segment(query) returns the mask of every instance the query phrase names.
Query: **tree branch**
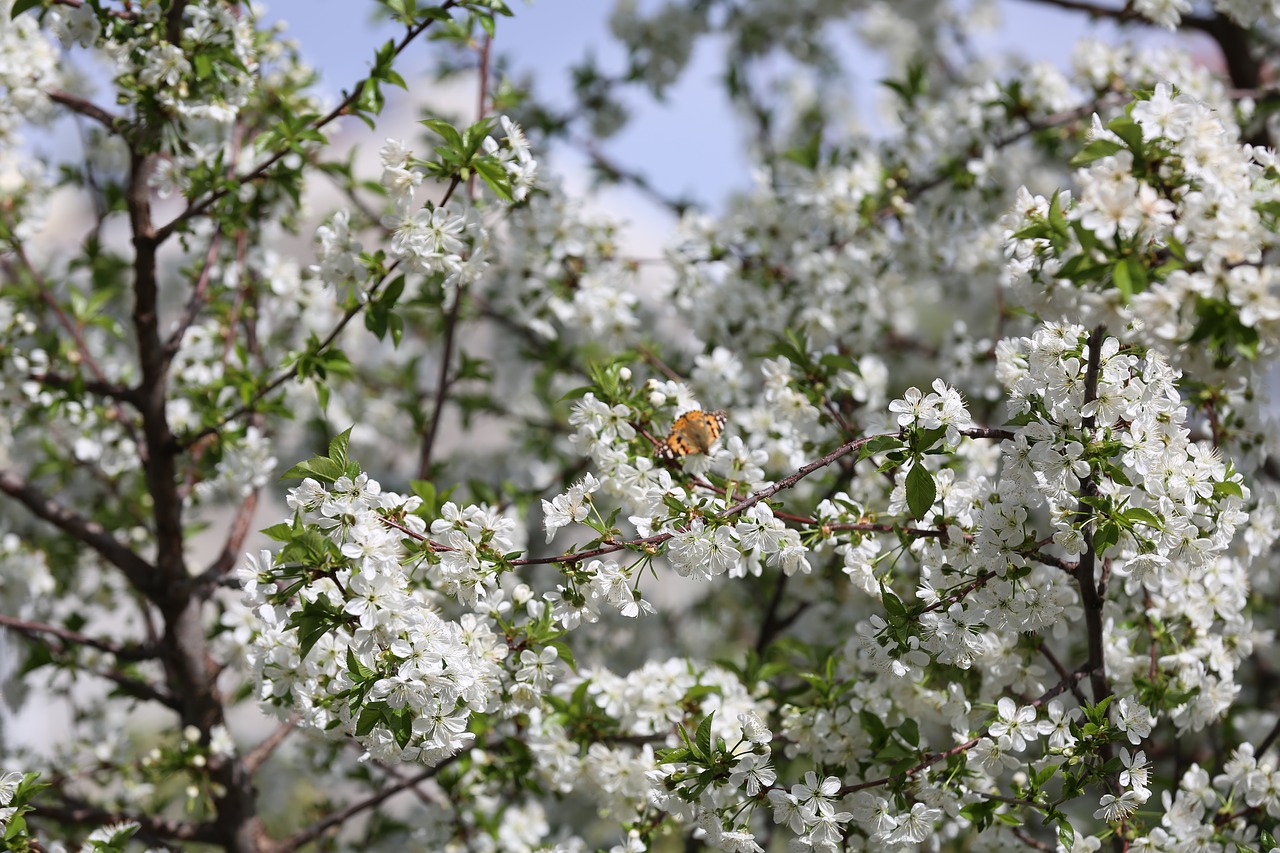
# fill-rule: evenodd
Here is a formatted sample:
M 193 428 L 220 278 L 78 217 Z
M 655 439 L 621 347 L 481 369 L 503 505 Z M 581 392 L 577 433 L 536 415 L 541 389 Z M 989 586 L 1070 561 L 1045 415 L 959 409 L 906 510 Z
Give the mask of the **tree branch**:
M 63 797 L 64 806 L 53 806 L 35 803 L 32 817 L 43 818 L 59 823 L 101 826 L 127 821 L 139 823 L 138 840 L 161 842 L 174 840 L 212 843 L 218 840 L 212 824 L 196 823 L 158 818 L 151 816 L 107 811 L 84 804 L 74 798 Z M 50 790 L 58 791 L 56 786 Z
M 53 101 L 68 107 L 72 111 L 95 121 L 114 133 L 118 130 L 117 124 L 121 122 L 122 118 L 102 108 L 90 101 L 68 92 L 56 89 L 47 91 L 46 95 Z
M 69 629 L 47 623 L 35 622 L 0 614 L 0 625 L 18 632 L 37 642 L 40 635 L 47 634 L 58 638 L 72 644 L 93 648 L 113 656 L 118 660 L 134 662 L 157 658 L 157 650 L 152 646 L 132 644 L 120 644 L 94 638 Z
M 432 453 L 442 417 L 444 406 L 452 380 L 449 374 L 454 346 L 454 340 L 462 302 L 465 294 L 465 288 L 460 284 L 445 320 L 445 334 L 432 415 L 422 435 L 419 452 L 418 479 L 429 479 Z
M 252 520 L 258 504 L 259 495 L 257 491 L 244 498 L 230 527 L 222 550 L 219 555 L 193 582 L 193 586 L 198 587 L 214 582 L 229 572 L 240 557 L 244 542 L 250 532 Z
M 892 775 L 861 783 L 843 786 L 839 792 L 839 797 L 870 788 L 884 786 L 916 775 L 929 767 L 954 755 L 962 754 L 975 746 L 984 735 L 971 739 L 952 748 L 944 751 L 925 756 L 919 763 L 907 770 Z M 1088 674 L 1087 667 L 1071 673 L 1057 685 L 1028 704 L 1037 708 L 1064 692 Z
M 1093 542 L 1093 508 L 1086 499 L 1096 495 L 1096 482 L 1092 473 L 1081 482 L 1081 497 L 1075 519 L 1085 539 L 1086 547 L 1076 566 L 1075 577 L 1080 590 L 1085 613 L 1088 648 L 1088 666 L 1094 703 L 1098 703 L 1111 694 L 1105 670 L 1105 639 L 1102 620 L 1103 601 L 1098 588 L 1096 573 L 1096 553 Z M 1096 400 L 1102 346 L 1106 330 L 1100 325 L 1092 331 L 1087 344 L 1089 352 L 1085 380 L 1084 405 Z M 1087 433 L 1095 427 L 1095 417 L 1089 416 L 1082 419 L 1082 429 Z
M 443 761 L 438 765 L 390 785 L 373 795 L 328 816 L 276 845 L 273 853 L 288 853 L 309 842 L 318 838 L 329 829 L 343 823 L 356 815 L 375 807 L 396 794 L 431 778 L 457 759 L 457 755 Z
M 15 498 L 36 516 L 51 523 L 60 530 L 93 550 L 109 563 L 122 571 L 133 586 L 145 594 L 154 590 L 159 580 L 154 566 L 120 543 L 99 524 L 83 517 L 48 496 L 14 472 L 0 469 L 0 490 Z
M 229 188 L 221 188 L 209 193 L 203 200 L 190 202 L 186 209 L 156 232 L 157 242 L 163 242 L 185 221 L 206 211 L 211 206 L 230 192 Z M 319 130 L 347 112 L 363 93 L 364 86 L 373 77 L 369 76 L 359 81 L 338 105 L 311 126 L 312 130 Z M 278 151 L 244 177 L 240 182 L 251 182 L 264 178 L 270 167 L 291 153 L 292 149 L 285 147 Z M 409 44 L 434 23 L 435 18 L 429 18 L 410 29 L 393 50 L 390 59 L 399 56 Z M 446 0 L 438 7 L 442 12 L 456 6 L 457 0 Z
M 301 715 L 294 715 L 290 720 L 280 726 L 243 757 L 242 761 L 246 771 L 252 774 L 263 764 L 296 728 L 301 720 Z

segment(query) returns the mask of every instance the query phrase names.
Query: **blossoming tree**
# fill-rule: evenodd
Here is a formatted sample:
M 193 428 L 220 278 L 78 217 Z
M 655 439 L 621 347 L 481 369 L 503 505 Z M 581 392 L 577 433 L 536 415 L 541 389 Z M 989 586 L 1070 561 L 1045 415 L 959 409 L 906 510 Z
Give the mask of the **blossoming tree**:
M 1274 653 L 1278 471 L 1266 381 L 1280 343 L 1276 272 L 1280 168 L 1270 147 L 1277 10 L 1248 0 L 1141 0 L 1118 8 L 1055 0 L 1081 13 L 1208 34 L 1222 69 L 1179 50 L 1081 43 L 1069 71 L 970 49 L 985 7 L 708 0 L 616 6 L 611 23 L 629 61 L 619 73 L 586 59 L 575 71 L 579 108 L 560 114 L 502 69 L 502 34 L 521 23 L 500 0 L 379 0 L 401 29 L 336 105 L 322 106 L 295 48 L 250 5 L 229 0 L 9 0 L 0 4 L 0 490 L 0 620 L 11 662 L 0 799 L 7 849 L 454 850 L 1272 850 L 1280 805 Z M 598 142 L 622 126 L 632 89 L 665 95 L 701 39 L 716 36 L 757 179 L 717 214 L 665 194 L 660 178 L 606 158 Z M 385 141 L 376 175 L 329 144 L 338 120 L 376 126 L 407 49 L 433 37 L 472 65 L 478 115 L 429 110 L 419 137 Z M 538 157 L 567 144 L 583 145 L 603 178 L 629 183 L 675 214 L 662 261 L 629 256 L 625 223 L 568 196 Z M 889 67 L 883 126 L 856 132 L 847 106 L 846 25 Z M 306 227 L 314 248 L 293 253 L 286 238 Z M 75 137 L 55 159 L 39 140 Z

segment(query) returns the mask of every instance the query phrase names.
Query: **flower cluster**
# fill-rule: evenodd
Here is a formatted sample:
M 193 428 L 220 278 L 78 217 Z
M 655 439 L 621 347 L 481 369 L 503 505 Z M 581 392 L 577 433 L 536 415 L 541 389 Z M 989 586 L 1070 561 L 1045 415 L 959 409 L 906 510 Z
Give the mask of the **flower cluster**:
M 306 725 L 331 736 L 352 736 L 377 760 L 436 763 L 468 745 L 474 737 L 466 730 L 471 714 L 491 709 L 499 698 L 502 664 L 508 649 L 487 618 L 472 614 L 454 622 L 440 616 L 434 594 L 407 560 L 401 533 L 425 535 L 426 525 L 415 512 L 422 500 L 381 491 L 380 486 L 363 476 L 339 477 L 330 490 L 309 478 L 288 498 L 303 524 L 314 525 L 334 543 L 341 555 L 316 553 L 300 542 L 277 557 L 265 551 L 241 570 L 246 603 L 263 620 L 251 654 L 264 705 L 283 715 L 300 712 Z M 465 512 L 447 504 L 445 514 L 432 525 L 432 533 L 447 542 L 442 560 L 430 571 L 455 594 L 468 591 L 475 601 L 475 545 L 513 546 L 500 532 L 504 524 L 478 507 Z M 320 564 L 290 562 L 308 557 Z
M 1175 366 L 1211 376 L 1214 368 L 1248 366 L 1237 359 L 1272 351 L 1280 338 L 1280 299 L 1274 295 L 1274 272 L 1261 259 L 1277 242 L 1262 210 L 1277 199 L 1276 164 L 1271 151 L 1237 145 L 1233 117 L 1163 83 L 1147 99 L 1136 102 L 1129 115 L 1104 124 L 1096 116 L 1085 156 L 1089 164 L 1075 173 L 1078 189 L 1047 200 L 1023 191 L 1009 223 L 1010 280 L 1027 303 L 1078 316 L 1083 323 L 1104 322 L 1115 328 L 1130 327 L 1139 339 L 1168 353 Z M 1080 288 L 1101 270 L 1111 270 L 1112 288 Z

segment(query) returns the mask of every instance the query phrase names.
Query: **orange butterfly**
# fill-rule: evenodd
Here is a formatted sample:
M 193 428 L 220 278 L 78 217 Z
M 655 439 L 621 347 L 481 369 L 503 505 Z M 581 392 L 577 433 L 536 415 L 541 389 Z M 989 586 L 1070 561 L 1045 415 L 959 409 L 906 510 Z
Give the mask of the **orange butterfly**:
M 660 455 L 673 459 L 683 457 L 693 453 L 706 453 L 715 442 L 725 426 L 727 418 L 726 412 L 722 411 L 707 412 L 699 410 L 693 410 L 680 415 L 673 424 L 664 445 L 660 447 Z

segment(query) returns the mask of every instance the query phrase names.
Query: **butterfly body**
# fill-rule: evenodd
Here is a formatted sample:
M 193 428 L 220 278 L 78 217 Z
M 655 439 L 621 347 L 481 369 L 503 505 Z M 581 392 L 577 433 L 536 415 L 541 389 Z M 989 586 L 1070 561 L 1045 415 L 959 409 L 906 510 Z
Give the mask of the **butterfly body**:
M 693 410 L 680 415 L 673 424 L 664 444 L 660 449 L 663 456 L 670 458 L 679 458 L 695 453 L 706 453 L 714 443 L 725 426 L 727 417 L 724 411 L 709 412 L 698 410 Z

